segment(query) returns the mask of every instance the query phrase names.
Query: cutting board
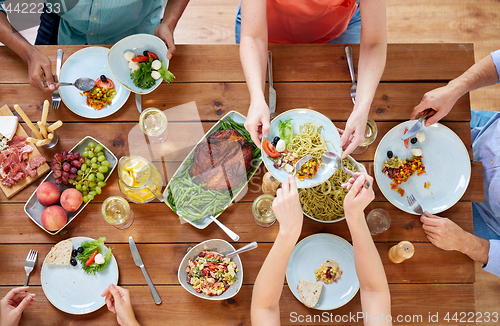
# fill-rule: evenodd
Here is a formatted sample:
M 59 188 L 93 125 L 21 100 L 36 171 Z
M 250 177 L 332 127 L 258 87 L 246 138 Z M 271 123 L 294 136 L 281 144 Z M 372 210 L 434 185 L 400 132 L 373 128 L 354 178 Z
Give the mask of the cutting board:
M 49 165 L 46 162 L 37 169 L 37 174 L 34 178 L 29 176 L 26 178 L 21 180 L 10 188 L 3 186 L 0 181 L 0 187 L 3 191 L 7 198 L 10 198 L 19 192 L 37 179 L 50 169 Z M 7 105 L 0 108 L 0 116 L 13 116 L 13 114 Z M 22 127 L 20 123 L 18 123 L 16 135 L 24 137 L 29 137 L 25 131 Z M 33 156 L 40 155 L 40 153 L 35 145 L 30 143 L 26 143 L 32 147 L 33 147 L 33 151 L 28 155 L 30 160 Z

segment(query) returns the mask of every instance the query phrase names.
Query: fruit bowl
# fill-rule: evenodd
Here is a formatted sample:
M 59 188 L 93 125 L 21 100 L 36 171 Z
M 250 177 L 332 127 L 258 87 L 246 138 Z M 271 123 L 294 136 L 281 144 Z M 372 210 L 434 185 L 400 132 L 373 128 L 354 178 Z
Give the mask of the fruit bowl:
M 43 227 L 41 220 L 42 212 L 48 207 L 43 205 L 38 201 L 36 193 L 38 189 L 37 187 L 24 206 L 24 210 L 31 219 L 34 222 L 41 228 L 51 235 L 55 235 L 63 229 L 87 206 L 88 202 L 81 205 L 80 208 L 73 212 L 67 212 L 67 222 L 63 227 L 56 231 L 50 231 Z M 89 142 L 93 142 L 102 146 L 103 146 L 103 151 L 107 161 L 111 163 L 107 176 L 104 181 L 106 181 L 112 173 L 117 164 L 117 159 L 115 155 L 100 142 L 89 136 L 88 136 L 83 139 L 68 152 L 73 153 L 82 153 L 84 148 L 86 148 Z M 52 170 L 44 179 L 41 183 L 48 182 L 55 182 L 54 173 Z M 63 184 L 58 185 L 61 193 L 65 190 L 73 187 L 66 186 Z

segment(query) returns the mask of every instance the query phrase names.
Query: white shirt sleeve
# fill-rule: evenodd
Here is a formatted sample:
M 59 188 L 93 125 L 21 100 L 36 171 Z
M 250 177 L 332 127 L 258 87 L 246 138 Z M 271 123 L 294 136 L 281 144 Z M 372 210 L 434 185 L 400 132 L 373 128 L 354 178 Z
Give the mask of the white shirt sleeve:
M 499 81 L 496 83 L 500 82 L 500 50 L 496 50 L 490 54 L 492 58 L 497 71 L 498 77 L 499 75 Z

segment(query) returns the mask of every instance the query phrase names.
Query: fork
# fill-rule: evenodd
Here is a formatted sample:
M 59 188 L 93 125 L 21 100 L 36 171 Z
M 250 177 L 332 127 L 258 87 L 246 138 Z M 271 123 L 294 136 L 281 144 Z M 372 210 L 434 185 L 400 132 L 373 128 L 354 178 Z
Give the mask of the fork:
M 418 203 L 412 193 L 407 198 L 408 203 L 411 209 L 416 213 L 420 215 L 425 215 L 424 212 L 424 211 L 420 204 Z
M 37 257 L 38 251 L 31 249 L 27 256 L 25 263 L 25 267 L 26 275 L 25 281 L 23 286 L 27 286 L 28 282 L 29 276 L 34 267 Z
M 56 65 L 56 71 L 57 81 L 59 81 L 61 67 L 62 65 L 63 52 L 62 48 L 57 50 Z M 58 88 L 52 93 L 51 109 L 58 109 L 60 105 L 61 99 Z
M 353 83 L 350 90 L 350 94 L 353 104 L 355 104 L 355 101 L 357 86 L 355 78 L 355 74 L 353 64 L 352 53 L 352 49 L 350 46 L 346 46 L 345 49 L 350 75 Z

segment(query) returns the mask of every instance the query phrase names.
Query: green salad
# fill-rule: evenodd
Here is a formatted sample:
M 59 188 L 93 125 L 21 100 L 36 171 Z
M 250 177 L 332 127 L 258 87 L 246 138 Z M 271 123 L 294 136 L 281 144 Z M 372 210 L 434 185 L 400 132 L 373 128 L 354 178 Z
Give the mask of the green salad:
M 82 242 L 80 246 L 83 248 L 83 252 L 82 252 L 77 255 L 77 259 L 81 264 L 84 271 L 89 274 L 92 273 L 94 274 L 103 270 L 107 265 L 111 259 L 112 255 L 112 249 L 108 248 L 107 252 L 103 255 L 101 247 L 103 246 L 106 239 L 106 237 L 101 237 L 97 240 L 87 241 Z M 96 257 L 99 253 L 104 256 L 104 262 L 100 264 L 98 260 L 96 263 Z

